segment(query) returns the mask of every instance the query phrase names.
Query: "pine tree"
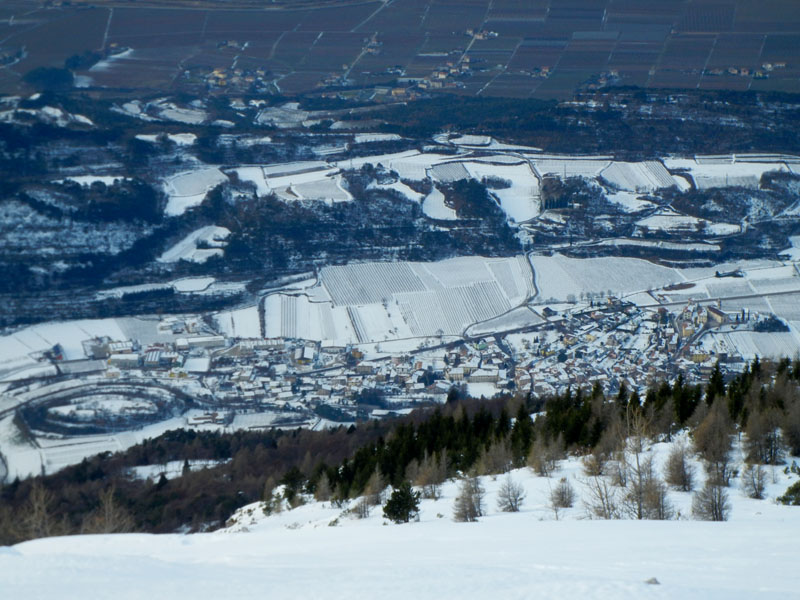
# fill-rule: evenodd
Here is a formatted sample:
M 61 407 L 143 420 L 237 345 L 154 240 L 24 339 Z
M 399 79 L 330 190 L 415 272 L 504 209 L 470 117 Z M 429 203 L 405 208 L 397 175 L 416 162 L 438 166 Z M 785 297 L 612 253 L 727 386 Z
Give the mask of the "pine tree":
M 384 516 L 396 523 L 407 523 L 419 512 L 419 505 L 420 493 L 413 491 L 409 482 L 405 480 L 398 488 L 394 489 L 389 499 L 383 507 Z

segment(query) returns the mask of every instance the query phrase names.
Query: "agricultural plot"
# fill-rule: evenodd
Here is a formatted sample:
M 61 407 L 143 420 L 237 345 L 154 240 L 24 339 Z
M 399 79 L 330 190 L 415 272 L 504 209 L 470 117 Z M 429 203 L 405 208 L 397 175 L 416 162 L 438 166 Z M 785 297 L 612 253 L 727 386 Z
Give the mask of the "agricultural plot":
M 540 256 L 531 257 L 539 293 L 536 300 L 541 302 L 564 301 L 574 301 L 584 296 L 606 294 L 622 296 L 649 289 L 656 289 L 685 280 L 677 270 L 654 264 L 640 259 L 608 257 L 584 259 L 574 259 L 559 255 L 550 257 Z
M 258 309 L 257 305 L 245 308 L 219 313 L 214 316 L 218 329 L 228 337 L 235 338 L 262 338 L 262 332 Z
M 665 212 L 652 215 L 636 222 L 636 226 L 645 232 L 660 231 L 664 231 L 673 232 L 677 231 L 696 232 L 704 232 L 713 235 L 729 235 L 740 232 L 741 228 L 740 225 L 728 223 L 716 223 L 690 216 L 671 212 Z
M 498 317 L 525 302 L 534 292 L 530 268 L 524 256 L 507 259 L 487 259 L 476 257 L 452 259 L 436 263 L 363 263 L 323 268 L 320 274 L 320 288 L 315 288 L 314 301 L 305 295 L 274 294 L 265 299 L 266 337 L 290 337 L 318 340 L 335 340 L 341 343 L 370 343 L 418 337 L 432 337 L 444 335 L 461 335 L 469 325 Z M 535 316 L 516 314 L 508 322 L 535 323 Z
M 445 197 L 438 188 L 434 187 L 428 195 L 424 199 L 422 205 L 423 213 L 430 218 L 436 220 L 442 220 L 449 221 L 458 219 L 456 211 L 445 204 Z
M 464 164 L 470 175 L 478 181 L 495 178 L 509 183 L 508 187 L 496 187 L 489 184 L 492 194 L 498 198 L 502 209 L 510 219 L 516 222 L 524 222 L 534 218 L 540 213 L 540 199 L 539 180 L 532 171 L 528 163 L 523 163 L 515 165 L 493 164 L 472 161 Z
M 224 251 L 225 240 L 231 233 L 227 228 L 216 226 L 207 226 L 192 232 L 162 254 L 157 260 L 166 263 L 176 262 L 182 260 L 202 263 L 212 256 L 222 255 Z M 200 245 L 207 246 L 199 249 Z
M 800 354 L 800 342 L 797 331 L 764 333 L 745 331 L 710 335 L 712 348 L 718 352 L 727 352 L 731 354 L 740 356 L 745 360 L 750 361 L 757 357 L 762 358 L 778 359 L 782 357 L 792 357 Z
M 675 182 L 662 163 L 658 161 L 645 161 L 640 163 L 620 162 L 614 162 L 599 174 L 602 178 L 619 190 L 637 192 L 648 192 L 673 186 Z
M 216 167 L 209 167 L 178 174 L 165 181 L 164 188 L 169 198 L 165 213 L 169 216 L 176 216 L 182 214 L 187 210 L 202 203 L 207 193 L 217 185 L 228 181 L 227 176 Z
M 64 360 L 77 360 L 86 358 L 82 342 L 97 337 L 108 336 L 116 340 L 123 340 L 127 339 L 116 319 L 102 319 L 100 320 L 83 320 L 49 323 L 28 327 L 5 336 L 0 337 L 0 380 L 7 381 L 49 373 L 55 369 L 49 362 L 39 363 L 45 352 L 51 352 L 58 346 Z
M 719 187 L 742 187 L 756 189 L 760 186 L 760 180 L 764 173 L 773 171 L 784 172 L 790 170 L 785 163 L 775 161 L 755 162 L 744 157 L 731 156 L 711 158 L 699 157 L 695 159 L 672 158 L 664 160 L 666 167 L 673 170 L 680 170 L 690 175 L 696 187 L 701 190 Z
M 311 302 L 307 296 L 297 295 L 274 294 L 267 297 L 264 302 L 265 337 L 279 337 L 318 340 L 329 340 L 344 344 L 356 342 L 358 339 L 345 307 L 335 307 L 329 302 Z
M 355 65 L 349 78 L 362 85 L 388 84 L 394 77 L 386 71 L 399 67 L 410 77 L 427 77 L 448 58 L 460 55 L 468 48 L 475 70 L 457 93 L 512 97 L 564 98 L 613 71 L 615 83 L 652 87 L 797 91 L 800 23 L 789 3 L 771 2 L 758 12 L 748 0 L 732 0 L 726 3 L 687 2 L 662 5 L 652 2 L 622 3 L 609 0 L 587 3 L 517 2 L 405 0 L 389 3 L 369 2 L 340 6 L 254 10 L 117 6 L 106 8 L 62 5 L 56 10 L 28 12 L 7 9 L 17 20 L 4 26 L 2 38 L 13 47 L 26 47 L 27 55 L 11 69 L 19 75 L 39 66 L 60 66 L 69 57 L 89 49 L 134 48 L 136 60 L 123 60 L 91 76 L 93 84 L 110 87 L 175 89 L 183 84 L 177 77 L 184 68 L 233 68 L 235 55 L 237 68 L 270 70 L 281 90 L 300 93 L 312 91 L 323 81 Z M 18 78 L 0 76 L 0 88 L 12 92 L 18 85 Z M 375 51 L 361 55 L 364 39 L 375 35 Z M 245 46 L 234 51 L 225 45 L 231 41 Z M 532 77 L 546 67 L 547 77 Z M 763 71 L 765 64 L 783 66 Z M 483 32 L 474 38 L 466 32 Z
M 552 174 L 563 178 L 574 177 L 595 178 L 605 169 L 611 164 L 611 160 L 604 157 L 573 157 L 552 155 L 544 156 L 530 155 L 529 157 L 540 177 L 551 173 Z
M 795 294 L 777 295 L 769 297 L 770 305 L 774 313 L 780 318 L 790 322 L 800 322 L 800 293 Z
M 300 199 L 325 201 L 330 202 L 339 202 L 348 201 L 353 199 L 349 192 L 342 187 L 342 181 L 340 176 L 336 176 L 302 183 L 291 186 L 288 190 Z

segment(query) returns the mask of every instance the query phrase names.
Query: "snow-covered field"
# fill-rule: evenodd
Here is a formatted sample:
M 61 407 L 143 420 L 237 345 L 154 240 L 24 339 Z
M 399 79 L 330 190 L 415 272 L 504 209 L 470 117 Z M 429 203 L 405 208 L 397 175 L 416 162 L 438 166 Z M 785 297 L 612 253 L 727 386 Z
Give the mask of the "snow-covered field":
M 197 136 L 191 133 L 179 133 L 177 134 L 139 134 L 134 137 L 140 140 L 155 143 L 159 141 L 160 135 L 163 135 L 168 140 L 178 146 L 188 146 L 192 145 L 196 142 Z
M 619 190 L 635 192 L 645 192 L 654 191 L 661 188 L 667 188 L 677 184 L 661 162 L 657 161 L 645 161 L 636 163 L 624 162 L 614 162 L 602 171 L 600 175 L 613 186 Z
M 434 186 L 433 190 L 423 199 L 422 208 L 424 214 L 433 219 L 444 220 L 454 220 L 458 219 L 456 211 L 445 204 L 445 198 L 441 191 Z
M 644 260 L 629 258 L 608 257 L 584 259 L 575 259 L 557 255 L 551 257 L 535 256 L 532 259 L 540 301 L 579 299 L 582 294 L 593 294 L 608 293 L 620 296 L 684 281 L 680 273 L 674 269 L 657 265 Z
M 226 242 L 224 241 L 231 233 L 227 228 L 216 226 L 206 226 L 192 232 L 161 255 L 157 260 L 166 263 L 176 262 L 182 260 L 201 263 L 206 261 L 210 257 L 223 254 Z M 198 248 L 199 243 L 211 248 Z
M 227 176 L 216 167 L 205 167 L 196 170 L 178 174 L 165 181 L 164 186 L 165 191 L 169 197 L 164 213 L 169 216 L 175 216 L 180 215 L 190 208 L 201 204 L 208 192 L 216 186 L 227 181 Z
M 524 222 L 532 219 L 540 213 L 539 190 L 539 181 L 527 162 L 515 165 L 501 165 L 475 161 L 464 163 L 471 176 L 479 181 L 485 178 L 498 178 L 503 179 L 510 183 L 509 187 L 501 189 L 492 189 L 492 193 L 499 199 L 501 208 L 512 221 L 519 222 Z
M 321 285 L 300 293 L 290 292 L 270 295 L 265 301 L 265 328 L 267 337 L 284 337 L 336 341 L 340 343 L 370 343 L 409 338 L 419 338 L 460 334 L 468 325 L 497 317 L 522 303 L 534 293 L 530 268 L 524 256 L 506 259 L 487 259 L 479 257 L 465 257 L 433 263 L 361 263 L 323 268 L 320 275 Z M 217 319 L 222 325 L 229 317 L 230 313 L 224 313 Z
M 233 589 L 238 597 L 434 599 L 538 598 L 722 600 L 795 597 L 800 584 L 796 538 L 800 509 L 776 505 L 773 499 L 798 477 L 769 468 L 767 500 L 746 499 L 735 483 L 728 491 L 732 509 L 729 522 L 689 521 L 691 493 L 669 492 L 670 500 L 681 516 L 678 521 L 591 520 L 581 499 L 585 494 L 580 462 L 572 457 L 550 478 L 535 477 L 528 469 L 513 471 L 510 476 L 524 487 L 527 496 L 519 513 L 500 513 L 495 502 L 503 477 L 484 478 L 486 514 L 476 524 L 451 521 L 456 482 L 445 483 L 440 500 L 422 500 L 419 522 L 387 526 L 380 507 L 373 508 L 367 519 L 357 519 L 342 508 L 315 502 L 265 518 L 257 504 L 241 510 L 237 525 L 226 531 L 191 535 L 103 535 L 42 539 L 0 549 L 0 587 L 9 598 L 108 598 L 175 597 L 199 600 L 229 597 Z M 555 514 L 548 506 L 549 492 L 565 476 L 579 496 L 575 506 Z M 665 444 L 658 444 L 654 451 L 663 452 Z
M 707 189 L 717 187 L 739 186 L 755 189 L 759 188 L 761 178 L 764 173 L 772 171 L 779 171 L 784 172 L 788 170 L 786 164 L 781 162 L 754 162 L 746 157 L 729 156 L 714 159 L 707 157 L 697 157 L 697 159 L 677 158 L 670 158 L 663 160 L 667 168 L 688 171 L 698 189 Z

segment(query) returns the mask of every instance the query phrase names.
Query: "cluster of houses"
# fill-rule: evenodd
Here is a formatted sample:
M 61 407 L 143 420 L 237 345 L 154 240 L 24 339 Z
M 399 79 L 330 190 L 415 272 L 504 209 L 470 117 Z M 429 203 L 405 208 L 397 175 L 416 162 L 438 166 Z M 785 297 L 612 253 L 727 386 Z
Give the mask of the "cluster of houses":
M 691 302 L 676 310 L 644 308 L 610 297 L 590 305 L 561 304 L 539 310 L 545 321 L 524 330 L 448 342 L 433 340 L 413 351 L 365 355 L 359 346 L 285 338 L 232 339 L 202 327 L 178 326 L 167 318 L 160 329 L 170 341 L 142 344 L 135 340 L 96 338 L 84 341 L 85 362 L 101 377 L 191 388 L 192 393 L 209 411 L 221 414 L 205 424 L 230 419 L 233 414 L 277 411 L 344 420 L 381 416 L 424 403 L 444 402 L 455 385 L 478 397 L 506 393 L 543 397 L 571 389 L 599 384 L 610 394 L 624 384 L 630 390 L 675 378 L 680 371 L 688 383 L 704 379 L 718 361 L 737 363 L 737 357 L 714 355 L 697 342 L 704 334 L 723 326 L 749 322 L 751 315 L 725 312 L 718 306 Z M 86 375 L 90 369 L 73 369 L 59 361 L 60 373 Z

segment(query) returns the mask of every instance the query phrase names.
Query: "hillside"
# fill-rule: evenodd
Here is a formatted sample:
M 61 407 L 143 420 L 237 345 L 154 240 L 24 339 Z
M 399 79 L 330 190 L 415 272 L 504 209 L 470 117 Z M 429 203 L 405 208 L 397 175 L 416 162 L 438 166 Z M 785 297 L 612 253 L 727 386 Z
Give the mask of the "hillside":
M 574 457 L 562 462 L 550 478 L 536 476 L 528 469 L 513 470 L 510 476 L 523 485 L 528 495 L 520 513 L 499 513 L 495 497 L 503 478 L 484 477 L 486 515 L 476 523 L 453 523 L 452 510 L 457 484 L 452 480 L 443 485 L 440 500 L 422 500 L 419 522 L 388 526 L 376 507 L 367 519 L 358 519 L 329 504 L 312 502 L 265 518 L 258 504 L 243 508 L 234 526 L 216 533 L 156 536 L 137 534 L 50 538 L 0 549 L 0 584 L 8 597 L 47 598 L 175 596 L 200 599 L 226 597 L 233 588 L 240 597 L 307 598 L 379 597 L 384 598 L 529 598 L 533 597 L 584 598 L 770 598 L 794 595 L 800 582 L 796 569 L 796 530 L 800 517 L 797 508 L 778 505 L 774 500 L 797 475 L 783 473 L 783 467 L 770 467 L 765 500 L 745 499 L 735 480 L 729 491 L 730 521 L 714 523 L 690 520 L 691 494 L 671 491 L 668 497 L 681 517 L 674 521 L 589 520 L 581 461 Z M 565 476 L 580 496 L 573 507 L 556 514 L 548 507 L 549 489 Z M 659 464 L 671 445 L 662 443 L 647 448 Z M 741 471 L 741 451 L 737 446 L 733 453 Z

